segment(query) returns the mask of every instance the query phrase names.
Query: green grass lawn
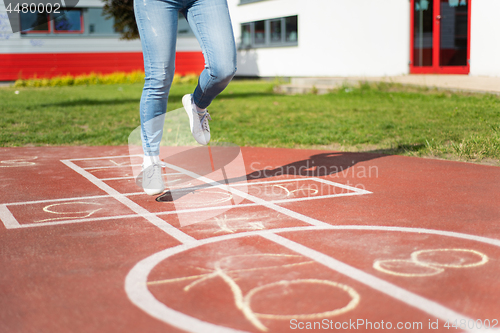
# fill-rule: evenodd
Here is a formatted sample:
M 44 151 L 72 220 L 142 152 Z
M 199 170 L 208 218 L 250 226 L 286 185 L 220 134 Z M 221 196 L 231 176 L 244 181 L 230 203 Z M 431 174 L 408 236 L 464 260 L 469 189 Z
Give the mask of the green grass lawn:
M 325 95 L 303 95 L 287 96 L 273 93 L 273 83 L 261 81 L 235 81 L 208 107 L 212 117 L 211 128 L 213 140 L 230 142 L 243 146 L 319 148 L 354 151 L 382 151 L 386 153 L 436 157 L 496 164 L 500 166 L 500 97 L 489 95 L 471 95 L 413 89 L 387 85 L 363 86 L 353 89 L 341 89 Z M 128 134 L 139 125 L 139 102 L 143 84 L 103 85 L 43 88 L 0 88 L 0 146 L 53 145 L 127 145 Z M 174 85 L 170 94 L 168 110 L 180 109 L 182 95 L 193 91 L 194 85 Z

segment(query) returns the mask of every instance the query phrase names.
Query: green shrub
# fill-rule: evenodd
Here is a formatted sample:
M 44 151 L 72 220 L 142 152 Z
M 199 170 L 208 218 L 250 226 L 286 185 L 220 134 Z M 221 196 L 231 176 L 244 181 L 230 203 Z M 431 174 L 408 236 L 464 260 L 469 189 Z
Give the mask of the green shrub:
M 48 79 L 49 78 L 43 78 L 19 79 L 14 83 L 14 87 L 51 87 L 60 86 L 83 85 L 110 84 L 123 84 L 144 82 L 144 77 L 145 75 L 143 71 L 135 71 L 130 73 L 120 72 L 116 72 L 108 74 L 100 74 L 94 73 L 71 76 L 72 75 L 59 76 Z M 198 80 L 198 76 L 194 74 L 189 74 L 185 76 L 180 76 L 179 74 L 175 74 L 173 80 L 173 84 L 196 84 Z
M 196 84 L 198 81 L 198 76 L 194 74 L 189 74 L 183 77 L 180 77 L 179 82 L 179 83 L 184 84 Z

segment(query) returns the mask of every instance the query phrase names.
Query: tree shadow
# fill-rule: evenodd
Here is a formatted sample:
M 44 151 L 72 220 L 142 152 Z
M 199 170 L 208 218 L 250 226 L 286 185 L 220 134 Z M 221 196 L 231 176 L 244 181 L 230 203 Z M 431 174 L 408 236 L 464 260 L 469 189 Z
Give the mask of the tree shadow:
M 117 99 L 107 100 L 91 99 L 85 98 L 81 99 L 56 103 L 42 104 L 39 106 L 46 107 L 50 107 L 54 106 L 63 107 L 86 106 L 112 105 L 135 103 L 139 104 L 140 99 Z
M 339 173 L 343 173 L 350 168 L 354 167 L 357 163 L 388 156 L 379 150 L 377 153 L 369 152 L 356 153 L 344 152 L 330 152 L 312 155 L 309 158 L 273 168 L 259 165 L 259 169 L 252 172 L 246 175 L 246 180 L 251 180 L 271 178 L 284 175 L 308 177 L 319 177 L 330 176 Z
M 239 177 L 217 180 L 218 183 L 229 185 L 233 183 L 240 183 L 246 181 L 259 180 L 282 176 L 319 177 L 331 176 L 337 174 L 341 174 L 346 176 L 350 174 L 350 169 L 354 167 L 358 163 L 384 157 L 391 156 L 382 150 L 374 152 L 363 152 L 359 153 L 343 152 L 329 152 L 313 155 L 308 158 L 276 167 L 263 165 L 259 162 L 254 162 L 250 165 L 253 170 L 245 175 Z M 213 185 L 207 184 L 183 188 L 180 190 L 168 191 L 156 198 L 157 202 L 171 202 L 183 196 L 198 190 L 212 187 Z M 367 171 L 371 176 L 371 169 L 369 167 L 357 171 L 353 169 L 352 174 L 363 171 L 363 177 L 367 177 Z M 213 170 L 206 167 L 202 174 L 196 173 L 202 176 L 211 172 Z M 224 167 L 224 162 L 219 164 L 217 169 Z M 227 164 L 234 158 L 226 157 Z M 234 157 L 234 146 L 230 152 Z M 202 170 L 197 165 L 198 172 Z M 375 169 L 376 174 L 378 175 L 378 169 Z
M 219 101 L 222 99 L 242 99 L 256 97 L 261 97 L 280 96 L 272 92 L 247 92 L 249 93 L 242 92 L 234 93 L 228 92 L 226 92 L 221 94 L 213 101 Z M 180 103 L 181 102 L 184 95 L 178 94 L 170 94 L 169 97 L 169 103 L 176 102 Z
M 76 100 L 66 101 L 55 103 L 40 104 L 41 107 L 64 107 L 85 106 L 116 105 L 133 103 L 139 105 L 140 101 L 140 97 L 135 99 L 131 98 L 118 98 L 106 100 L 85 98 Z M 215 101 L 223 99 L 242 99 L 256 97 L 265 97 L 276 96 L 278 95 L 270 91 L 271 92 L 242 92 L 236 93 L 226 92 L 219 95 Z M 184 94 L 170 94 L 168 99 L 168 103 L 181 103 Z M 187 90 L 186 93 L 190 93 Z

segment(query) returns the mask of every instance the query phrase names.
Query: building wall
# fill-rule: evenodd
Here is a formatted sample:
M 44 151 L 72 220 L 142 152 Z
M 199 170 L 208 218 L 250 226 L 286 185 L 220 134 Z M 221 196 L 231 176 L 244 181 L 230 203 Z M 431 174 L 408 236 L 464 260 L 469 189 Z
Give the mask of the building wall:
M 121 40 L 116 36 L 90 36 L 85 34 L 81 36 L 77 36 L 69 34 L 65 35 L 42 37 L 33 34 L 21 35 L 21 32 L 13 33 L 3 4 L 0 7 L 0 54 L 13 53 L 37 53 L 82 52 L 108 52 L 112 51 L 121 52 L 142 52 L 140 40 Z M 197 39 L 193 36 L 186 38 L 179 38 L 177 45 L 177 49 L 183 51 L 201 51 Z M 104 3 L 100 0 L 80 0 L 75 8 L 86 8 L 91 7 L 102 8 Z
M 499 17 L 500 9 L 500 0 L 473 0 L 471 3 L 471 54 L 470 75 L 479 76 L 485 76 L 500 77 L 500 21 Z
M 4 5 L 0 4 L 0 81 L 11 81 L 19 78 L 44 77 L 50 77 L 69 74 L 78 75 L 92 72 L 107 73 L 118 71 L 124 71 L 143 70 L 142 50 L 140 40 L 120 40 L 117 34 L 96 36 L 88 34 L 84 15 L 84 34 L 74 35 L 43 36 L 35 34 L 29 34 L 13 33 L 9 21 Z M 180 74 L 199 73 L 203 70 L 204 62 L 200 47 L 195 37 L 191 36 L 178 38 L 177 45 L 176 72 Z M 100 0 L 80 0 L 76 8 L 102 8 L 104 3 Z
M 410 22 L 410 2 L 406 0 L 385 0 L 381 1 L 363 0 L 271 0 L 239 5 L 240 0 L 228 0 L 237 44 L 241 36 L 240 23 L 296 15 L 299 19 L 299 39 L 298 46 L 259 48 L 238 51 L 238 75 L 279 76 L 375 76 L 408 74 L 409 70 Z M 124 41 L 112 36 L 88 37 L 61 36 L 55 37 L 23 36 L 19 33 L 12 33 L 4 6 L 0 6 L 0 80 L 12 80 L 20 76 L 14 73 L 21 71 L 23 75 L 40 74 L 42 70 L 49 71 L 55 75 L 70 72 L 81 73 L 75 67 L 84 68 L 76 63 L 88 55 L 93 59 L 92 65 L 88 63 L 83 67 L 110 70 L 128 70 L 142 67 L 140 40 Z M 473 0 L 471 12 L 471 58 L 470 75 L 500 77 L 500 23 L 498 16 L 500 9 L 500 0 Z M 198 71 L 203 68 L 203 61 L 198 43 L 194 37 L 178 38 L 177 47 L 180 73 Z M 77 7 L 103 7 L 101 0 L 80 0 Z M 33 68 L 33 63 L 38 63 L 38 68 Z M 50 63 L 38 60 L 50 59 Z M 196 64 L 191 66 L 194 56 Z M 36 57 L 43 53 L 45 57 Z M 64 60 L 64 53 L 69 57 Z
M 240 23 L 294 15 L 298 15 L 298 46 L 239 50 L 238 55 L 238 75 L 281 76 L 375 76 L 408 74 L 409 70 L 410 16 L 409 0 L 386 0 L 382 1 L 364 0 L 282 0 L 262 1 L 243 5 L 239 5 L 240 0 L 228 0 L 237 44 L 241 36 Z

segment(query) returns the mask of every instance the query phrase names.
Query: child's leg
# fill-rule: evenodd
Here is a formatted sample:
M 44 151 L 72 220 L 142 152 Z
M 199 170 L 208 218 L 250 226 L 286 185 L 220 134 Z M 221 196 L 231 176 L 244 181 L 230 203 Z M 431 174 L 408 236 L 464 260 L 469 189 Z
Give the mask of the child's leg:
M 140 104 L 141 136 L 145 156 L 158 156 L 163 129 L 164 116 L 166 112 L 167 101 L 174 73 L 178 15 L 181 1 L 141 0 L 134 0 L 134 9 L 141 40 L 144 60 L 144 65 L 146 77 Z
M 191 3 L 189 7 L 185 10 L 185 14 L 190 26 L 199 42 L 202 49 L 205 61 L 205 68 L 199 78 L 198 84 L 194 92 L 193 97 L 194 102 L 199 108 L 204 109 L 210 104 L 217 95 L 221 93 L 230 82 L 236 71 L 236 50 L 233 32 L 226 0 L 196 0 Z

